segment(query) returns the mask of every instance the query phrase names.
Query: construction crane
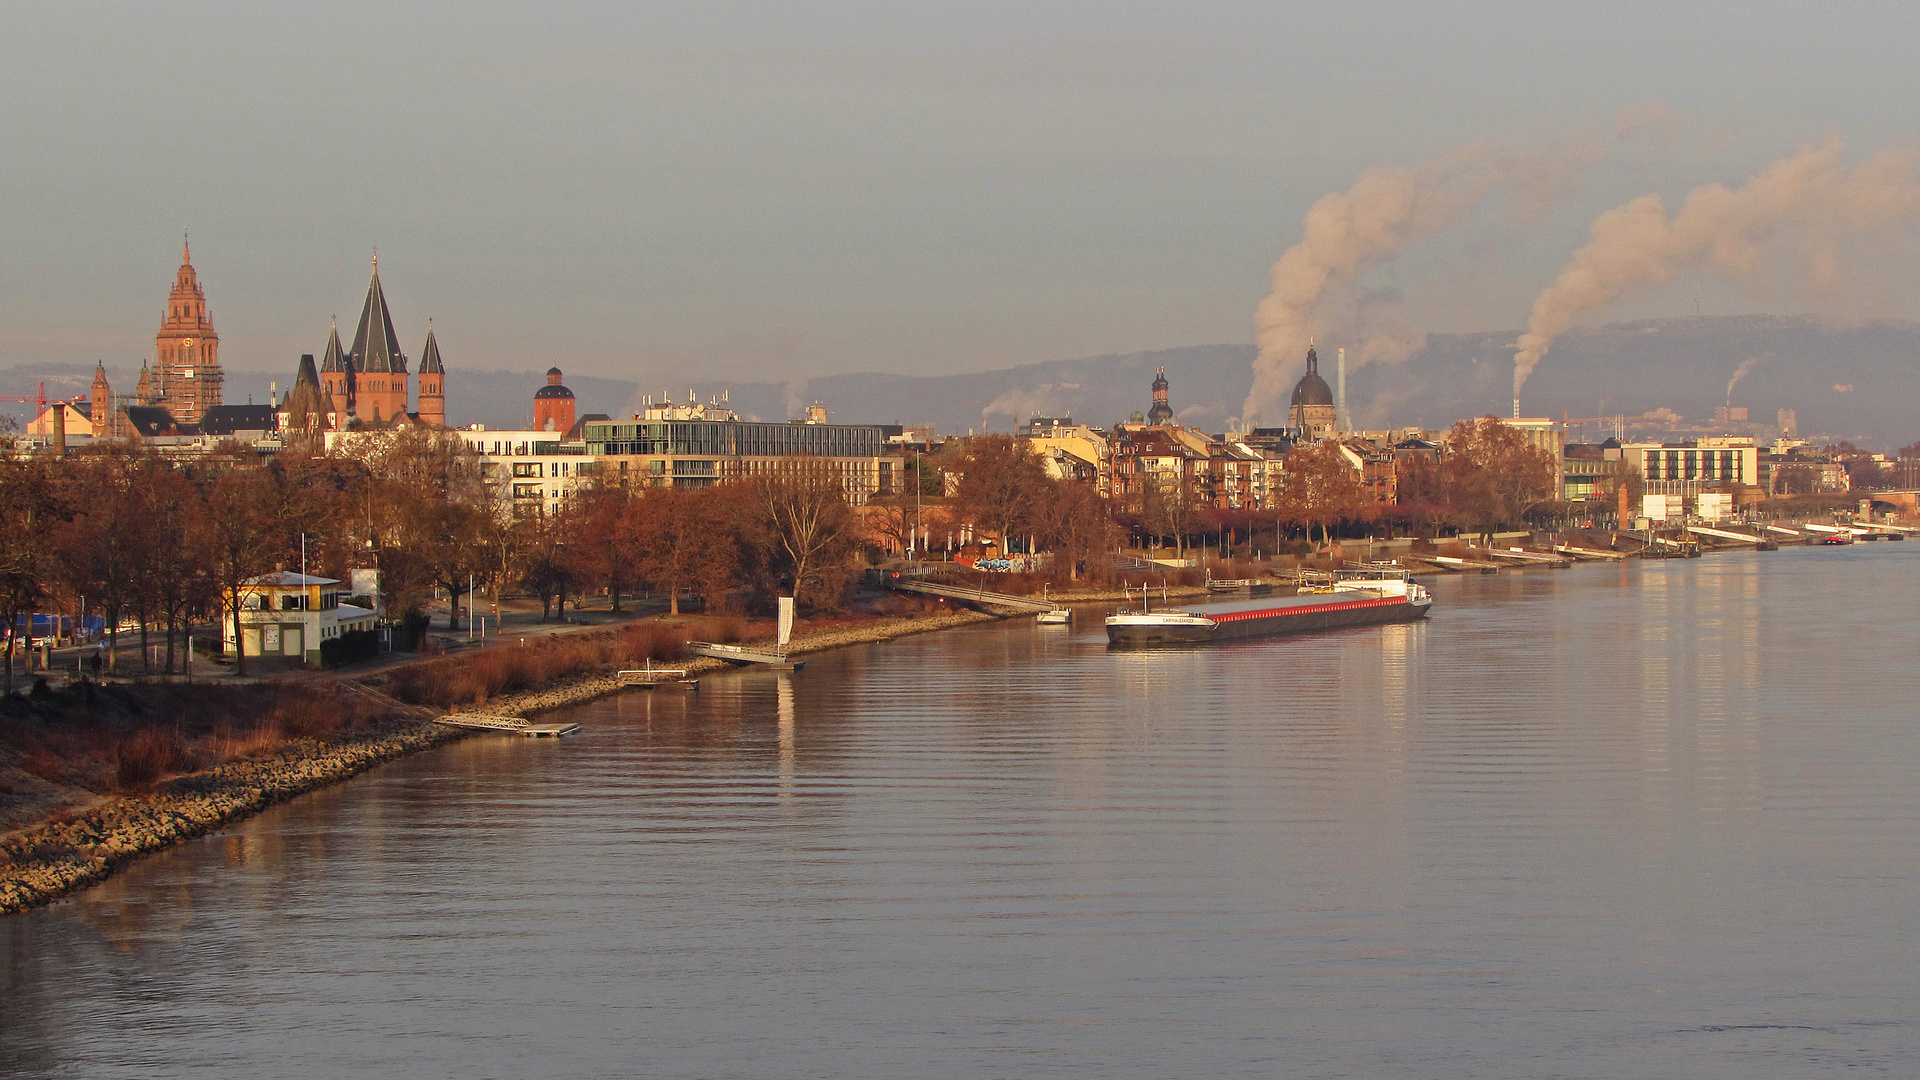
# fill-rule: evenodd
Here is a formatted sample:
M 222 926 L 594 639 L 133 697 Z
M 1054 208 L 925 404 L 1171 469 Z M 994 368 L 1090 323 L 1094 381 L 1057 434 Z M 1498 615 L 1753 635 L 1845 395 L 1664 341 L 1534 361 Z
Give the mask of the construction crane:
M 37 394 L 32 396 L 18 395 L 0 395 L 0 401 L 27 402 L 35 402 L 39 412 L 44 412 L 47 403 L 44 380 L 37 383 Z

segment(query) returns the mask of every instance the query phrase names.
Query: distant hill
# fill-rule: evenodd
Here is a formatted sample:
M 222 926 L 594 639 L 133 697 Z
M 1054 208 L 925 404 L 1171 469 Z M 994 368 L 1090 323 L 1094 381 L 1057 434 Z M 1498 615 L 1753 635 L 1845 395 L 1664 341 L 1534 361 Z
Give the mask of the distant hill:
M 1757 361 L 1732 392 L 1732 405 L 1747 407 L 1755 423 L 1772 425 L 1779 409 L 1795 409 L 1802 436 L 1851 440 L 1863 446 L 1889 449 L 1920 440 L 1920 323 L 1887 320 L 1838 327 L 1807 318 L 1736 316 L 1650 320 L 1612 324 L 1562 338 L 1532 375 L 1523 392 L 1523 413 L 1533 417 L 1637 415 L 1663 407 L 1703 423 L 1727 400 L 1727 382 L 1746 359 Z M 1349 374 L 1349 399 L 1357 420 L 1368 426 L 1442 426 L 1462 416 L 1511 413 L 1512 332 L 1430 336 L 1426 347 L 1402 365 L 1373 367 Z
M 1920 323 L 1882 320 L 1839 327 L 1807 318 L 1735 316 L 1628 321 L 1561 338 L 1525 387 L 1522 410 L 1529 416 L 1599 417 L 1665 408 L 1703 422 L 1726 400 L 1727 381 L 1744 360 L 1757 360 L 1733 392 L 1733 405 L 1748 407 L 1755 422 L 1771 425 L 1779 408 L 1795 409 L 1802 435 L 1888 450 L 1920 438 Z M 1070 415 L 1082 422 L 1106 427 L 1148 407 L 1154 369 L 1167 368 L 1173 408 L 1185 423 L 1216 431 L 1237 415 L 1251 383 L 1252 345 L 1219 344 L 1049 362 L 978 373 L 922 376 L 860 372 L 791 381 L 708 381 L 683 374 L 637 381 L 568 375 L 581 411 L 625 415 L 639 409 L 641 395 L 668 393 L 680 401 L 692 387 L 703 399 L 726 392 L 732 408 L 764 421 L 796 418 L 816 399 L 840 422 L 932 424 L 943 432 L 1006 431 L 1031 415 Z M 1435 335 L 1406 363 L 1350 370 L 1347 387 L 1352 411 L 1360 426 L 1441 428 L 1462 417 L 1511 412 L 1512 332 Z M 541 372 L 463 371 L 456 368 L 448 374 L 448 413 L 453 420 L 506 428 L 528 422 L 533 391 L 545 382 Z M 91 383 L 92 368 L 22 365 L 0 372 L 0 389 L 29 394 L 43 377 L 50 395 L 82 394 Z M 285 389 L 292 373 L 228 371 L 225 396 L 229 402 L 266 401 L 270 381 Z M 108 369 L 116 389 L 132 389 L 137 368 Z M 7 414 L 24 421 L 32 408 L 8 402 Z

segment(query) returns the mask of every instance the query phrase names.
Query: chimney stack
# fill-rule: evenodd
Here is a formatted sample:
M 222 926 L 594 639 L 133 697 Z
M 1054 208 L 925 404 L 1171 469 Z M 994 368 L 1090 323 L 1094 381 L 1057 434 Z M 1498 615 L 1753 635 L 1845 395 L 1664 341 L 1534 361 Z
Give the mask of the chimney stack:
M 1337 352 L 1336 405 L 1336 430 L 1342 432 L 1349 430 L 1350 426 L 1345 397 L 1345 350 L 1342 346 Z

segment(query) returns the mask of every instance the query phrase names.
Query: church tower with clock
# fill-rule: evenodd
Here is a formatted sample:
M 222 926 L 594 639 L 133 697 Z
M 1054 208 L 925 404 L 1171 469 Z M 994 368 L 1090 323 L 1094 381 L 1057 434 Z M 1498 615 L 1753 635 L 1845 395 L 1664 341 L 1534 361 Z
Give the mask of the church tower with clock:
M 190 259 L 190 251 L 183 241 L 183 257 L 156 342 L 159 401 L 180 425 L 198 423 L 208 409 L 222 404 L 222 373 L 217 356 L 219 340 L 210 319 L 205 297 Z

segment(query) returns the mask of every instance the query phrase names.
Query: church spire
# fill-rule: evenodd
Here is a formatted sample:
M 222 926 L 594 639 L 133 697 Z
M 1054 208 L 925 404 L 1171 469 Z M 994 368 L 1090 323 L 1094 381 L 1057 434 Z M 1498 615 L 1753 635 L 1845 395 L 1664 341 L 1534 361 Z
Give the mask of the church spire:
M 417 372 L 422 375 L 433 374 L 443 374 L 444 370 L 431 319 Z
M 404 375 L 407 370 L 405 357 L 400 348 L 378 274 L 377 250 L 373 260 L 373 270 L 351 353 L 353 367 L 360 373 L 394 373 Z

